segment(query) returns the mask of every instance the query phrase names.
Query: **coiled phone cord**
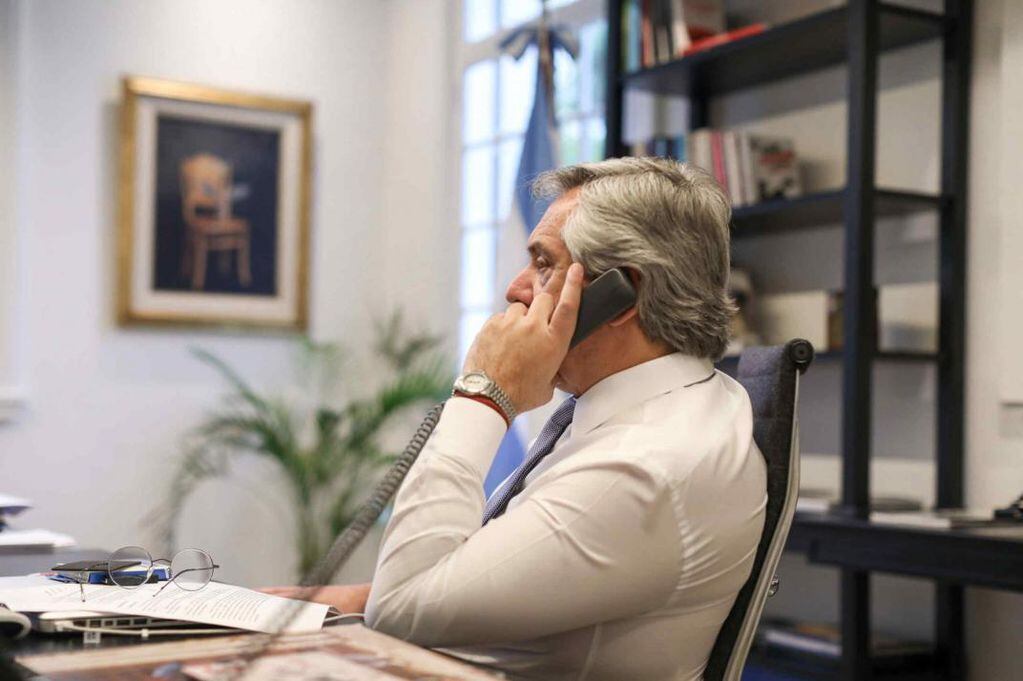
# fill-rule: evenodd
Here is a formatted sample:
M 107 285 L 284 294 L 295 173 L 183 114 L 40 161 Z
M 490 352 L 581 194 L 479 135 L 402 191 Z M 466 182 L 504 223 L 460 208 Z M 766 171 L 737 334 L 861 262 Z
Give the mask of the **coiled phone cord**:
M 335 539 L 327 553 L 305 577 L 300 584 L 309 591 L 302 598 L 306 600 L 312 600 L 320 588 L 330 583 L 338 571 L 365 537 L 398 489 L 437 425 L 445 403 L 441 402 L 434 406 L 426 415 L 402 453 L 380 481 L 368 500 L 359 508 L 354 519 Z M 241 663 L 234 675 L 228 674 L 228 678 L 239 679 L 245 675 L 249 664 L 269 649 L 304 608 L 297 603 L 289 609 L 271 634 L 263 637 L 254 637 L 252 644 L 235 657 Z
M 368 500 L 360 507 L 351 523 L 338 535 L 327 553 L 302 581 L 301 586 L 312 587 L 328 584 L 354 551 L 380 516 L 408 473 L 437 424 L 445 403 L 441 402 L 430 410 L 401 454 L 379 483 Z

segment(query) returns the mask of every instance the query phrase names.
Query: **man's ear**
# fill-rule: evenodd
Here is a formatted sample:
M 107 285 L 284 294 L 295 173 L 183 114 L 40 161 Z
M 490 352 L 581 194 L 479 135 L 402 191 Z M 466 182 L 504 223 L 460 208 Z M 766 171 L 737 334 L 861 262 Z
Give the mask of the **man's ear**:
M 621 326 L 638 315 L 637 307 L 634 305 L 616 317 L 609 322 L 609 326 L 614 327 Z M 622 270 L 628 275 L 629 279 L 635 289 L 638 293 L 641 276 L 637 270 L 627 267 L 623 267 Z

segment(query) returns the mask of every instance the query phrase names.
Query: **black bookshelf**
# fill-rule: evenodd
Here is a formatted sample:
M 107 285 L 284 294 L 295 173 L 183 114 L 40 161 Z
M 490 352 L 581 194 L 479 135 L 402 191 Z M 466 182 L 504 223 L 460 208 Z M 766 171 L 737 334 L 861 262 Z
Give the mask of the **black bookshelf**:
M 844 63 L 852 40 L 849 30 L 852 13 L 848 7 L 840 7 L 772 28 L 764 33 L 729 43 L 676 60 L 619 76 L 624 85 L 663 94 L 688 95 L 695 90 L 703 96 L 713 96 Z M 878 2 L 881 49 L 893 49 L 939 38 L 945 29 L 945 18 L 941 15 Z
M 789 548 L 805 551 L 811 560 L 840 568 L 842 656 L 838 677 L 847 680 L 870 678 L 875 671 L 870 654 L 870 573 L 876 571 L 911 575 L 935 580 L 935 679 L 964 679 L 963 583 L 1020 589 L 991 576 L 990 569 L 1019 570 L 1023 531 L 1005 545 L 961 536 L 952 531 L 900 530 L 872 525 L 868 520 L 873 365 L 877 362 L 933 365 L 937 373 L 936 438 L 936 500 L 940 507 L 960 507 L 963 500 L 963 389 L 965 346 L 965 306 L 967 149 L 972 20 L 972 0 L 945 0 L 943 13 L 911 9 L 876 0 L 851 0 L 846 6 L 823 11 L 749 37 L 659 65 L 627 73 L 622 71 L 621 0 L 609 0 L 606 93 L 607 157 L 627 155 L 623 139 L 623 99 L 625 88 L 689 98 L 691 127 L 708 126 L 708 102 L 711 97 L 839 65 L 846 65 L 848 115 L 846 154 L 846 185 L 840 189 L 738 208 L 733 212 L 733 239 L 832 225 L 843 229 L 844 292 L 843 351 L 819 353 L 818 361 L 842 365 L 842 510 L 823 519 L 796 516 Z M 930 195 L 875 186 L 878 62 L 882 52 L 931 40 L 942 40 L 942 70 L 941 119 L 941 190 Z M 904 216 L 926 211 L 939 216 L 939 345 L 937 353 L 883 352 L 877 346 L 874 283 L 874 238 L 878 218 Z M 947 573 L 919 568 L 933 555 L 960 556 L 960 568 Z M 1015 563 L 993 562 L 992 555 L 1007 549 Z M 738 361 L 726 358 L 718 366 L 733 373 Z M 881 547 L 886 547 L 885 560 L 869 560 Z M 986 550 L 963 550 L 982 545 Z
M 844 189 L 812 193 L 792 199 L 779 199 L 737 208 L 733 211 L 733 235 L 737 237 L 761 235 L 766 232 L 818 228 L 823 225 L 840 224 L 843 220 L 843 211 L 847 193 Z M 876 218 L 903 217 L 916 213 L 941 209 L 946 200 L 941 195 L 894 190 L 874 189 Z

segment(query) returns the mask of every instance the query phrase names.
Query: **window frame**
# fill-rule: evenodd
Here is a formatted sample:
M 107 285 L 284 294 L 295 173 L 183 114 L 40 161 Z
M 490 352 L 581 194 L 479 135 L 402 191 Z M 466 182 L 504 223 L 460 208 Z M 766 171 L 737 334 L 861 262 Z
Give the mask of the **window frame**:
M 495 189 L 493 200 L 498 203 L 501 193 L 496 184 L 500 175 L 500 146 L 507 141 L 521 139 L 522 133 L 503 132 L 498 125 L 493 134 L 481 140 L 470 143 L 463 142 L 464 126 L 464 73 L 472 65 L 485 60 L 496 60 L 497 68 L 494 92 L 495 119 L 499 119 L 501 91 L 500 58 L 502 54 L 500 43 L 508 34 L 521 26 L 500 27 L 500 3 L 515 0 L 495 0 L 498 26 L 493 33 L 482 39 L 472 42 L 465 41 L 465 0 L 453 4 L 457 16 L 451 25 L 456 27 L 457 46 L 452 61 L 452 81 L 455 95 L 452 99 L 454 108 L 449 152 L 454 188 L 450 213 L 456 221 L 458 238 L 458 270 L 456 278 L 457 322 L 455 343 L 460 363 L 468 347 L 463 347 L 463 323 L 469 315 L 492 315 L 495 311 L 494 301 L 485 307 L 464 305 L 462 295 L 464 269 L 463 248 L 466 232 L 490 230 L 497 235 L 506 216 L 495 208 L 493 220 L 469 225 L 463 222 L 463 154 L 467 149 L 493 147 L 495 151 L 493 160 Z M 565 25 L 580 27 L 596 21 L 606 21 L 606 0 L 576 0 L 569 4 L 548 10 L 548 20 L 552 26 Z M 582 125 L 595 117 L 604 118 L 604 102 L 593 102 L 593 110 L 573 112 L 559 119 L 559 125 L 576 122 Z

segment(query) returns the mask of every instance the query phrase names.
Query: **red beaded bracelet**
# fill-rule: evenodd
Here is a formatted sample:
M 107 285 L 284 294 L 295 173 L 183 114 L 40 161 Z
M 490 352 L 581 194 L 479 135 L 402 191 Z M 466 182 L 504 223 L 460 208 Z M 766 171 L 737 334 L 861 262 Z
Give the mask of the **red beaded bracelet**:
M 490 398 L 482 395 L 470 395 L 456 390 L 453 395 L 460 397 L 476 401 L 480 403 L 488 406 L 498 413 L 506 423 L 506 427 L 510 427 L 511 423 L 507 416 L 498 404 Z

